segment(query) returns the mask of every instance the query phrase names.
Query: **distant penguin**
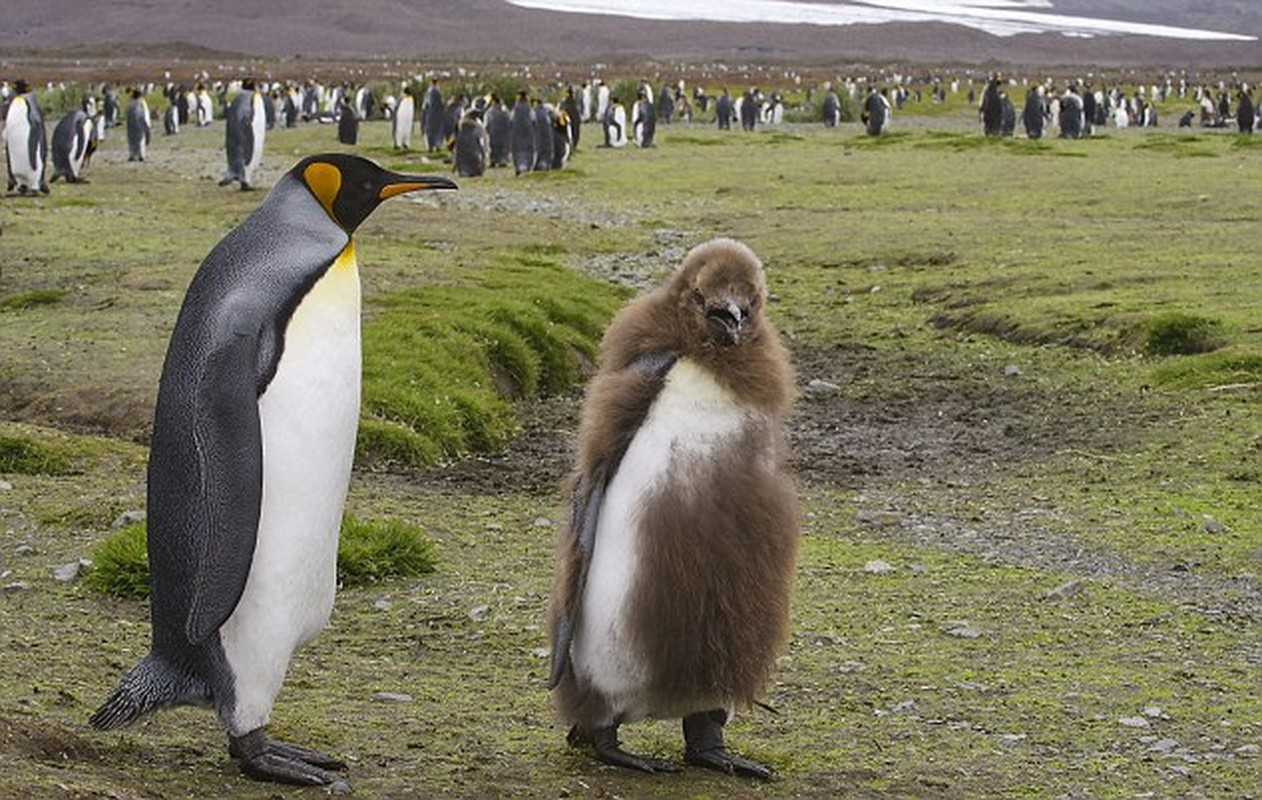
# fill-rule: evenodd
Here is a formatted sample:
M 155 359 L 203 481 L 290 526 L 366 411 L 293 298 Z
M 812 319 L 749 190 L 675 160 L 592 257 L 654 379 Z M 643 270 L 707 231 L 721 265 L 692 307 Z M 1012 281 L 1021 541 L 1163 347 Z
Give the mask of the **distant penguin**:
M 1001 112 L 1001 127 L 1000 132 L 1002 136 L 1007 137 L 1015 136 L 1016 116 L 1015 108 L 1008 93 L 1001 90 L 1000 94 Z
M 225 147 L 227 159 L 227 169 L 219 182 L 221 186 L 239 181 L 241 190 L 253 189 L 254 174 L 261 161 L 266 131 L 262 101 L 251 80 L 245 80 L 242 85 L 242 90 L 231 102 L 225 120 Z
M 1077 139 L 1081 137 L 1083 128 L 1083 107 L 1081 99 L 1071 88 L 1060 99 L 1060 110 L 1058 118 L 1058 122 L 1060 129 L 1060 138 Z
M 1001 93 L 999 87 L 1001 80 L 997 77 L 992 77 L 983 93 L 979 111 L 983 126 L 983 131 L 986 136 L 1000 136 L 1002 132 L 1003 112 Z
M 392 118 L 392 141 L 395 149 L 409 149 L 413 130 L 415 109 L 415 100 L 411 86 L 406 86 L 403 91 Z
M 717 97 L 715 102 L 717 127 L 721 130 L 730 130 L 735 119 L 735 111 L 732 98 L 725 88 L 723 93 Z
M 428 150 L 437 151 L 442 149 L 444 142 L 443 132 L 446 116 L 446 112 L 441 91 L 437 80 L 433 79 L 424 96 L 421 114 L 421 125 Z
M 891 112 L 891 108 L 884 87 L 879 91 L 873 86 L 864 102 L 863 117 L 866 133 L 870 135 L 879 135 L 883 133 L 887 125 Z
M 133 89 L 128 104 L 126 114 L 126 125 L 129 155 L 128 161 L 145 161 L 147 157 L 147 148 L 151 140 L 151 125 L 148 105 L 140 89 Z
M 192 279 L 173 330 L 158 390 L 149 460 L 147 520 L 153 645 L 89 720 L 99 730 L 118 728 L 159 709 L 180 705 L 213 705 L 243 772 L 256 779 L 306 785 L 330 784 L 343 763 L 319 752 L 270 739 L 264 731 L 293 651 L 325 627 L 335 595 L 338 532 L 351 469 L 360 403 L 360 284 L 352 233 L 379 203 L 392 196 L 421 189 L 455 188 L 448 178 L 394 174 L 352 154 L 327 154 L 303 158 L 275 184 L 260 206 L 210 252 Z
M 742 130 L 749 131 L 755 130 L 758 118 L 759 98 L 760 92 L 756 87 L 752 87 L 742 96 L 738 112 Z
M 651 148 L 655 146 L 656 115 L 652 101 L 648 100 L 644 93 L 640 91 L 632 111 L 632 125 L 633 139 L 636 145 L 643 148 Z
M 525 91 L 521 91 L 510 112 L 510 149 L 516 174 L 533 171 L 536 159 L 536 139 L 534 113 Z
M 552 169 L 553 165 L 552 126 L 552 116 L 550 108 L 536 97 L 532 109 L 534 117 L 536 143 L 534 171 L 544 171 Z
M 178 109 L 173 102 L 164 110 L 163 117 L 164 135 L 170 136 L 178 134 L 180 125 Z
M 120 114 L 118 93 L 111 85 L 107 84 L 104 88 L 103 93 L 103 109 L 104 123 L 106 127 L 114 127 L 120 124 L 119 119 Z
M 277 112 L 277 97 L 274 90 L 261 91 L 261 96 L 264 112 L 265 128 L 270 131 L 276 127 L 278 115 Z
M 822 119 L 824 126 L 830 128 L 835 127 L 840 124 L 841 118 L 841 112 L 840 99 L 836 92 L 829 88 L 826 93 L 821 106 Z
M 571 134 L 571 127 L 566 110 L 555 111 L 551 118 L 552 128 L 551 133 L 552 169 L 563 169 L 572 153 Z
M 14 95 L 9 103 L 5 118 L 4 135 L 8 175 L 8 191 L 49 193 L 49 188 L 46 173 L 47 149 L 46 133 L 41 109 L 35 94 L 24 80 L 18 80 L 14 87 Z
M 203 85 L 199 83 L 196 94 L 196 125 L 200 127 L 210 126 L 213 122 L 213 103 L 208 89 Z
M 492 94 L 490 103 L 485 113 L 485 125 L 489 139 L 489 166 L 494 167 L 506 166 L 510 163 L 511 120 L 508 112 L 497 94 Z
M 75 110 L 64 116 L 54 129 L 51 145 L 53 172 L 50 183 L 64 177 L 68 183 L 88 182 L 82 174 L 96 148 L 97 144 L 95 123 L 84 110 Z
M 668 84 L 664 84 L 659 92 L 657 96 L 656 117 L 662 124 L 671 125 L 675 110 L 674 92 Z
M 569 141 L 571 150 L 577 150 L 580 142 L 582 114 L 579 101 L 572 87 L 567 87 L 566 94 L 561 104 L 560 109 L 567 121 L 567 137 Z
M 604 119 L 606 113 L 611 99 L 610 87 L 599 80 L 595 93 L 595 104 L 593 110 L 593 120 L 600 120 Z
M 1027 93 L 1022 115 L 1022 121 L 1028 138 L 1035 140 L 1041 139 L 1043 133 L 1045 117 L 1043 86 L 1030 87 Z
M 736 708 L 754 704 L 762 697 L 787 634 L 798 531 L 795 492 L 786 470 L 783 427 L 794 397 L 793 367 L 764 309 L 767 297 L 763 267 L 747 245 L 719 238 L 694 248 L 666 284 L 632 302 L 610 325 L 601 344 L 600 371 L 588 387 L 579 434 L 577 464 L 572 476 L 572 517 L 559 542 L 557 570 L 550 610 L 552 662 L 549 684 L 572 746 L 590 746 L 601 761 L 651 772 L 679 769 L 669 762 L 623 751 L 617 738 L 618 726 L 646 718 L 682 718 L 687 763 L 767 779 L 772 769 L 728 752 L 722 730 Z
M 455 139 L 453 154 L 453 161 L 456 174 L 463 177 L 478 177 L 484 174 L 488 166 L 490 145 L 488 135 L 478 113 L 472 111 L 465 114 L 460 123 Z
M 359 115 L 352 103 L 350 97 L 344 94 L 341 99 L 338 120 L 338 142 L 347 145 L 357 145 L 359 126 Z
M 624 148 L 628 142 L 627 118 L 625 108 L 618 97 L 613 97 L 606 110 L 603 124 L 605 135 L 605 146 L 615 148 Z

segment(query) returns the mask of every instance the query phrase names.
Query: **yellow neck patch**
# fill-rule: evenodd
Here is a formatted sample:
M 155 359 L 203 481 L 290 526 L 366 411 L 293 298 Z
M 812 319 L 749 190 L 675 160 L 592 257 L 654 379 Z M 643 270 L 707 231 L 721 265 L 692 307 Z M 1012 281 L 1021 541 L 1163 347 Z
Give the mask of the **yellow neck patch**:
M 303 179 L 313 193 L 333 220 L 341 224 L 334 212 L 333 205 L 340 189 L 342 178 L 340 170 L 331 164 L 317 162 L 307 165 L 303 172 Z

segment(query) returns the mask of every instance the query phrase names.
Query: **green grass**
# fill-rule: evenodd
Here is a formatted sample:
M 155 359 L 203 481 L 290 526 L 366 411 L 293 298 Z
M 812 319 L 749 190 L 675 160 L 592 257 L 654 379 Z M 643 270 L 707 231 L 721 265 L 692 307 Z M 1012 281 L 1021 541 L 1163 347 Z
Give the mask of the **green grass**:
M 397 519 L 363 520 L 347 515 L 343 519 L 339 537 L 337 563 L 338 579 L 340 586 L 349 587 L 373 584 L 392 579 L 415 577 L 432 572 L 437 565 L 438 557 L 433 543 L 419 527 Z M 145 599 L 149 593 L 149 571 L 146 541 L 146 526 L 142 523 L 122 527 L 102 539 L 91 551 L 91 565 L 85 579 L 87 586 L 104 595 L 126 599 Z
M 39 289 L 0 298 L 0 311 L 11 310 L 23 310 L 58 303 L 64 298 L 67 293 L 64 289 Z
M 0 474 L 49 475 L 67 475 L 73 472 L 71 461 L 65 450 L 55 445 L 24 436 L 0 435 Z

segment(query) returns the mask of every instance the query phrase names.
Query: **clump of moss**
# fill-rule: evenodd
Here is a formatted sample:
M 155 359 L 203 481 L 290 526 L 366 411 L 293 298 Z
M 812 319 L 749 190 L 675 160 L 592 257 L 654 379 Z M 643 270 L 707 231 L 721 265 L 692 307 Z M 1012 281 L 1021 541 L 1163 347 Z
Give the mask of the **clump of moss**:
M 594 361 L 602 329 L 626 296 L 621 290 L 581 275 L 558 264 L 559 253 L 537 248 L 514 254 L 501 265 L 474 276 L 467 284 L 410 290 L 376 298 L 375 312 L 364 327 L 364 412 L 357 443 L 357 456 L 362 466 L 386 464 L 415 468 L 503 445 L 518 429 L 512 402 L 562 390 L 581 380 L 585 366 Z
M 348 515 L 343 519 L 338 554 L 338 581 L 345 586 L 361 585 L 395 577 L 409 577 L 433 572 L 437 563 L 437 555 L 432 541 L 420 528 L 397 519 L 362 521 Z
M 40 306 L 51 305 L 60 301 L 68 293 L 63 289 L 39 289 L 7 296 L 0 299 L 0 310 L 24 310 Z
M 10 436 L 0 435 L 0 473 L 56 476 L 72 474 L 73 470 L 70 458 L 60 448 L 21 436 Z
M 103 594 L 122 598 L 142 599 L 149 594 L 149 572 L 146 542 L 146 527 L 142 522 L 120 528 L 96 544 L 91 553 L 92 564 L 83 578 L 90 588 Z
M 354 586 L 393 578 L 421 575 L 434 571 L 437 563 L 436 549 L 427 535 L 418 527 L 399 520 L 360 520 L 348 515 L 343 518 L 340 534 L 337 561 L 338 581 L 345 586 Z M 120 528 L 98 542 L 91 552 L 92 565 L 85 575 L 86 585 L 100 593 L 121 598 L 142 599 L 149 594 L 149 572 L 145 524 L 140 523 Z
M 1170 312 L 1156 317 L 1149 321 L 1146 327 L 1145 350 L 1152 355 L 1184 355 L 1210 352 L 1219 348 L 1223 344 L 1221 323 L 1216 319 L 1180 312 Z

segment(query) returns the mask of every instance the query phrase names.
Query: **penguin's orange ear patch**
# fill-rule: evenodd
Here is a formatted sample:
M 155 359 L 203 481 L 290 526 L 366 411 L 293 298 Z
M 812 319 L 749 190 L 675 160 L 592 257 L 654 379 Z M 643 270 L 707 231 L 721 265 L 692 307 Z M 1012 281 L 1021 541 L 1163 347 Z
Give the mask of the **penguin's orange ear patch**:
M 305 182 L 333 220 L 338 221 L 332 207 L 340 189 L 342 178 L 340 170 L 331 164 L 320 162 L 315 162 L 308 165 L 303 172 L 303 178 Z

